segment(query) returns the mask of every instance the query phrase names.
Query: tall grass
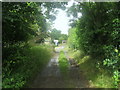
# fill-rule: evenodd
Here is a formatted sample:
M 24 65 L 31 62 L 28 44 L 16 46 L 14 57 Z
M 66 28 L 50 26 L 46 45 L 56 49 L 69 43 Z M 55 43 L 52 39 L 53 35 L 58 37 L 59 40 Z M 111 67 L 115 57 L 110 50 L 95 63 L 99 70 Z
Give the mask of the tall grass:
M 99 62 L 96 61 L 98 60 L 94 60 L 96 59 L 89 57 L 91 56 L 86 56 L 83 52 L 79 51 L 73 52 L 71 50 L 71 52 L 73 56 L 73 58 L 77 59 L 78 62 L 79 60 L 80 67 L 79 67 L 81 72 L 82 69 L 84 75 L 86 76 L 90 84 L 90 87 L 95 88 L 112 88 L 116 87 L 114 85 L 114 80 L 112 79 L 112 75 L 106 70 L 101 67 L 102 68 L 98 68 Z
M 52 49 L 50 47 L 42 45 L 36 45 L 38 46 L 33 46 L 29 49 L 27 51 L 25 55 L 26 56 L 21 56 L 21 57 L 23 60 L 20 65 L 19 68 L 13 70 L 15 71 L 13 72 L 8 75 L 9 72 L 5 73 L 2 74 L 5 74 L 7 75 L 4 75 L 3 80 L 3 82 L 2 87 L 5 88 L 18 88 L 25 87 L 26 84 L 35 77 L 36 74 L 42 70 L 42 69 L 47 63 L 50 59 L 52 55 Z

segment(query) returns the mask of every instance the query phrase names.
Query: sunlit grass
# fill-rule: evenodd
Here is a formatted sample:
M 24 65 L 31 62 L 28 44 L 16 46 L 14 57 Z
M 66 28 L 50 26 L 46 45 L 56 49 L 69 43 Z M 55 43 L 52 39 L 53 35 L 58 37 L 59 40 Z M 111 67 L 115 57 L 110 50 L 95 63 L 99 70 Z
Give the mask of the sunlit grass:
M 96 61 L 98 60 L 95 60 L 89 56 L 85 56 L 86 55 L 79 51 L 72 51 L 68 53 L 70 54 L 68 55 L 72 55 L 73 58 L 77 59 L 77 61 L 79 61 L 80 66 L 80 70 L 82 70 L 84 75 L 86 76 L 90 84 L 90 87 L 95 88 L 114 88 L 114 80 L 112 79 L 112 75 L 110 75 L 110 73 L 106 70 L 102 69 L 104 68 L 99 68 L 99 70 L 96 66 Z M 83 56 L 81 56 L 82 54 Z
M 95 64 L 96 66 L 96 63 L 94 62 L 95 61 L 90 58 L 87 57 L 82 59 L 82 63 L 80 65 L 80 69 L 82 69 L 83 70 L 85 75 L 89 81 L 91 86 L 91 87 L 106 88 L 113 88 L 114 87 L 113 82 L 114 82 L 112 78 L 113 77 L 109 75 L 109 73 L 101 68 L 100 69 L 96 68 Z
M 59 57 L 59 67 L 62 75 L 65 77 L 68 75 L 68 62 L 66 57 L 65 56 L 64 52 L 62 51 L 61 50 Z

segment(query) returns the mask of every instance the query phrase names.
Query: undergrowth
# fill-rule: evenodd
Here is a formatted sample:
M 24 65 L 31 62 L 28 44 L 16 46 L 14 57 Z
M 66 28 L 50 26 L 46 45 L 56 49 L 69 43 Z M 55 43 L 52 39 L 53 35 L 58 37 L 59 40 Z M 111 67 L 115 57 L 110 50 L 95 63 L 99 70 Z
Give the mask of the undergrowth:
M 10 69 L 9 64 L 11 63 L 9 62 L 5 65 L 7 66 L 3 66 L 2 83 L 2 87 L 5 88 L 18 88 L 25 87 L 26 84 L 31 80 L 32 80 L 32 77 L 33 79 L 35 75 L 42 70 L 42 69 L 47 63 L 51 57 L 52 55 L 52 51 L 50 47 L 43 45 L 36 45 L 38 46 L 33 46 L 30 48 L 26 50 L 21 50 L 25 53 L 23 57 L 23 55 L 20 55 L 19 58 L 21 58 L 21 61 L 19 61 L 20 66 L 19 64 L 17 68 L 17 65 L 16 68 Z M 16 58 L 18 57 L 13 57 Z
M 76 59 L 78 62 L 79 60 L 80 68 L 79 66 L 80 70 L 82 70 L 84 75 L 86 76 L 89 81 L 90 85 L 90 87 L 95 88 L 115 88 L 114 83 L 114 81 L 112 77 L 112 74 L 102 67 L 99 66 L 99 62 L 95 62 L 98 60 L 94 60 L 94 58 L 89 57 L 91 56 L 86 56 L 83 52 L 79 51 L 70 51 L 69 55 L 73 55 L 71 56 Z

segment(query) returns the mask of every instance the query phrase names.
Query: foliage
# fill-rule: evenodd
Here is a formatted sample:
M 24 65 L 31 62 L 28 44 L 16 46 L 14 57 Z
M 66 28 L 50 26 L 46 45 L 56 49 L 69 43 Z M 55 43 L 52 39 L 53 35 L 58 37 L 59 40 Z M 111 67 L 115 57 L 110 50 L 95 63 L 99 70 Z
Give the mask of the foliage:
M 81 50 L 87 55 L 89 55 L 94 58 L 95 61 L 93 61 L 97 63 L 93 65 L 95 66 L 109 70 L 109 72 L 113 74 L 115 85 L 117 87 L 119 83 L 120 71 L 119 72 L 120 68 L 119 66 L 120 62 L 119 52 L 120 50 L 120 27 L 120 17 L 119 12 L 120 14 L 119 2 L 106 2 L 102 3 L 98 2 L 84 2 L 76 5 L 77 8 L 79 5 L 79 9 L 76 9 L 77 11 L 82 13 L 82 15 L 80 19 L 75 22 L 73 22 L 73 26 L 71 26 L 78 29 L 76 29 L 77 41 L 78 46 L 79 44 L 79 48 L 77 48 Z M 73 45 L 77 43 L 76 42 L 71 42 Z M 100 65 L 97 64 L 98 61 Z M 75 8 L 75 5 L 74 6 Z
M 80 10 L 79 6 L 80 8 L 79 4 L 73 3 L 73 5 L 69 8 L 68 8 L 67 12 L 68 14 L 66 15 L 70 16 L 74 16 L 75 19 L 78 18 L 78 14 Z
M 60 52 L 59 61 L 59 65 L 61 73 L 66 76 L 68 73 L 68 62 L 66 57 L 65 56 L 63 51 Z
M 59 44 L 60 42 L 61 44 L 62 40 L 67 40 L 67 35 L 65 34 L 61 34 L 61 31 L 56 29 L 52 29 L 50 33 L 50 37 L 51 37 L 53 43 L 53 40 L 59 40 Z
M 3 44 L 2 42 L 3 59 L 2 64 L 3 62 L 3 69 L 2 67 L 3 73 L 2 77 L 3 81 L 3 87 L 6 88 L 16 88 L 23 87 L 26 83 L 39 69 L 45 65 L 49 59 L 51 54 L 50 53 L 51 50 L 47 49 L 48 45 L 47 47 L 39 46 L 36 47 L 29 45 L 30 40 L 34 38 L 41 43 L 45 41 L 43 40 L 47 37 L 48 37 L 47 29 L 46 18 L 42 13 L 42 3 L 32 2 L 3 2 L 2 5 L 2 24 L 3 32 L 2 30 Z
M 54 29 L 52 30 L 51 31 L 50 35 L 52 40 L 58 40 L 60 38 L 61 32 L 62 31 Z
M 12 2 L 10 3 L 3 3 L 2 8 L 3 8 L 2 13 L 3 11 L 3 17 L 2 21 L 3 25 L 3 45 L 5 45 L 5 43 L 15 44 L 13 43 L 28 41 L 31 36 L 36 35 L 37 35 L 38 30 L 39 28 L 39 33 L 41 32 L 45 32 L 46 30 L 45 24 L 45 20 L 37 3 L 30 3 L 24 2 L 18 3 L 20 2 L 16 3 L 18 2 L 12 3 Z
M 117 5 L 117 3 L 82 3 L 85 5 L 82 5 L 82 9 L 81 11 L 83 15 L 79 21 L 78 26 L 78 35 L 80 38 L 79 42 L 80 44 L 81 49 L 85 51 L 85 53 L 86 53 L 94 57 L 97 56 L 97 59 L 103 61 L 104 61 L 104 65 L 107 65 L 106 68 L 109 67 L 108 70 L 110 70 L 110 72 L 113 72 L 113 77 L 115 76 L 114 72 L 120 68 L 119 65 L 119 59 L 118 54 L 113 51 L 116 49 L 117 49 L 119 53 L 119 45 L 120 35 L 117 33 L 120 33 L 119 26 L 120 21 L 118 16 L 114 16 L 112 15 L 117 15 L 116 10 L 118 10 Z M 118 85 L 118 83 L 117 83 L 119 80 L 115 78 L 115 85 Z M 112 7 L 107 7 L 110 5 L 112 5 Z M 90 13 L 92 14 L 87 14 Z M 110 11 L 111 9 L 111 13 Z M 118 76 L 117 78 L 119 78 Z M 101 19 L 102 18 L 104 19 Z M 82 26 L 83 25 L 85 26 Z
M 6 67 L 6 62 L 8 61 L 15 64 L 9 64 L 11 65 L 11 68 L 15 68 L 19 64 L 23 58 L 22 59 L 21 54 L 24 55 L 24 53 L 22 53 L 22 49 L 23 51 L 27 46 L 29 40 L 37 35 L 41 36 L 41 33 L 42 35 L 42 37 L 40 37 L 42 43 L 42 39 L 44 39 L 46 35 L 46 34 L 42 34 L 44 33 L 46 33 L 45 21 L 44 17 L 41 12 L 41 9 L 37 3 L 29 2 L 31 3 L 25 2 L 10 2 L 4 3 L 4 1 L 2 5 L 3 11 L 2 9 L 3 15 L 2 23 L 3 25 L 3 30 L 2 34 L 3 38 L 3 63 Z M 17 65 L 15 66 L 13 65 Z
M 24 55 L 20 55 L 19 58 L 21 58 L 21 61 L 17 64 L 20 65 L 13 68 L 10 71 L 9 68 L 10 70 L 9 64 L 13 63 L 8 61 L 7 62 L 6 68 L 5 66 L 3 69 L 3 76 L 2 74 L 3 78 L 2 76 L 3 81 L 2 86 L 4 88 L 20 88 L 26 85 L 28 82 L 28 81 L 32 80 L 29 78 L 34 78 L 32 77 L 36 75 L 38 71 L 41 71 L 44 66 L 49 60 L 51 58 L 52 52 L 51 54 L 52 50 L 47 46 L 43 45 L 43 46 L 41 45 L 39 46 L 34 46 L 29 49 L 26 50 L 28 51 L 23 50 L 25 51 L 21 50 L 26 54 Z M 14 64 L 11 65 L 12 66 L 14 66 Z M 16 58 L 18 57 L 13 57 Z
M 62 43 L 62 40 L 67 40 L 68 36 L 65 34 L 61 34 L 60 38 L 59 39 L 59 43 Z
M 56 19 L 56 15 L 58 11 L 57 9 L 62 9 L 62 10 L 65 10 L 66 9 L 65 5 L 67 4 L 67 2 L 43 2 L 43 3 L 41 3 L 41 6 L 43 6 L 43 8 L 45 11 L 44 13 L 47 19 L 49 19 L 50 20 L 50 22 L 53 22 Z M 57 9 L 54 8 L 57 8 Z M 46 9 L 46 10 L 45 10 Z
M 76 33 L 76 28 L 71 28 L 70 30 L 69 28 L 68 39 L 68 43 L 69 47 L 73 49 L 77 49 L 79 47 L 77 34 Z
M 42 68 L 44 64 L 42 63 L 46 63 L 50 56 L 51 55 L 49 51 L 52 51 L 46 48 L 49 46 L 42 47 L 44 46 L 30 46 L 28 41 L 32 38 L 38 38 L 37 42 L 40 43 L 44 42 L 44 39 L 49 36 L 47 30 L 49 30 L 47 28 L 46 19 L 56 20 L 55 19 L 54 13 L 50 14 L 52 11 L 57 14 L 57 11 L 52 8 L 56 8 L 56 7 L 65 9 L 64 5 L 66 4 L 64 3 L 46 3 L 24 2 L 3 2 L 2 5 L 2 13 L 3 17 L 2 22 L 3 27 L 2 25 L 3 30 L 2 34 L 3 40 L 3 69 L 2 67 L 3 73 L 3 86 L 4 88 L 8 88 L 15 87 L 13 88 L 23 87 L 26 83 L 31 76 L 32 78 L 33 74 L 35 74 L 38 69 L 38 67 Z M 83 54 L 89 55 L 93 58 L 95 59 L 91 60 L 88 60 L 88 63 L 84 63 L 84 64 L 80 66 L 84 68 L 86 67 L 86 71 L 90 71 L 92 72 L 86 73 L 91 77 L 93 73 L 98 72 L 95 70 L 99 69 L 101 73 L 104 73 L 103 70 L 108 70 L 111 76 L 114 80 L 114 84 L 117 88 L 120 82 L 119 78 L 120 78 L 120 36 L 120 8 L 119 6 L 120 2 L 106 2 L 102 3 L 98 2 L 84 2 L 76 4 L 75 4 L 69 9 L 72 10 L 67 12 L 72 14 L 75 18 L 80 11 L 82 14 L 81 18 L 78 20 L 75 19 L 71 25 L 72 28 L 69 31 L 68 41 L 69 45 L 72 49 L 79 49 L 85 53 Z M 67 69 L 68 65 L 67 60 L 63 52 L 61 52 L 60 55 L 59 60 L 60 68 L 63 73 L 67 73 Z M 66 39 L 66 35 L 62 35 L 60 31 L 53 29 L 50 34 L 52 39 L 52 40 L 57 39 L 61 41 L 61 40 Z M 101 77 L 102 77 L 102 79 L 105 74 L 101 74 L 97 73 L 99 78 L 95 78 L 93 81 L 95 80 L 100 82 L 102 81 Z M 45 15 L 42 14 L 42 8 L 47 8 L 45 12 Z M 83 62 L 87 62 L 86 58 L 82 58 Z M 105 87 L 102 83 L 101 86 Z M 90 67 L 86 66 L 90 64 Z M 95 71 L 91 71 L 93 68 Z M 76 12 L 74 11 L 78 11 L 78 13 Z M 106 80 L 105 83 L 107 83 Z M 110 82 L 112 81 L 111 79 Z
M 89 57 L 91 56 L 85 56 L 87 55 L 83 54 L 85 52 L 81 51 L 77 50 L 78 51 L 69 51 L 69 54 L 74 56 L 72 57 L 74 58 L 78 61 L 80 65 L 79 64 L 80 71 L 82 71 L 84 76 L 86 77 L 89 82 L 90 86 L 90 88 L 115 88 L 114 84 L 114 80 L 112 77 L 111 79 L 112 75 L 111 73 L 106 70 L 108 69 L 105 69 L 101 68 L 96 66 L 98 66 L 100 62 L 96 60 L 94 60 L 94 58 Z

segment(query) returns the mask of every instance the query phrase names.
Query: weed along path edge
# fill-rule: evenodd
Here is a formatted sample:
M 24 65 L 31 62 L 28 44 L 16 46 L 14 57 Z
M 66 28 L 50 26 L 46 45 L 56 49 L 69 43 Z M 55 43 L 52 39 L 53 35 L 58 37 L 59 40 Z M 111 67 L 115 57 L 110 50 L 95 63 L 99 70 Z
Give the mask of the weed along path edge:
M 67 76 L 62 75 L 61 70 L 60 72 L 59 61 L 59 57 L 60 51 L 64 49 L 64 46 L 60 46 L 55 48 L 55 52 L 56 52 L 53 57 L 49 62 L 45 68 L 44 68 L 42 72 L 38 73 L 37 77 L 35 78 L 31 84 L 31 85 L 28 86 L 31 88 L 84 88 L 88 87 L 88 84 L 86 80 L 83 76 L 81 72 L 80 73 L 78 68 L 71 67 L 70 65 L 69 65 L 68 70 L 69 74 L 68 72 L 67 78 L 64 78 Z M 66 58 L 66 56 L 68 54 L 64 54 Z M 69 64 L 69 62 L 67 63 Z
M 67 51 L 64 51 L 65 57 L 67 58 L 69 66 L 68 65 L 68 70 L 69 74 L 68 72 L 68 78 L 66 79 L 67 83 L 67 87 L 70 88 L 89 88 L 89 82 L 83 74 L 83 72 L 80 68 L 79 66 L 76 66 L 77 64 L 73 66 L 72 64 L 71 66 L 71 63 L 69 59 L 70 56 L 67 54 Z M 73 63 L 75 63 L 75 60 L 73 60 Z
M 65 84 L 63 78 L 61 77 L 61 73 L 60 72 L 58 60 L 59 56 L 59 52 L 62 51 L 60 50 L 64 48 L 62 46 L 60 47 L 55 48 L 55 52 L 56 52 L 45 68 L 44 68 L 42 72 L 39 73 L 33 82 L 29 87 L 34 88 L 64 88 L 65 86 Z

